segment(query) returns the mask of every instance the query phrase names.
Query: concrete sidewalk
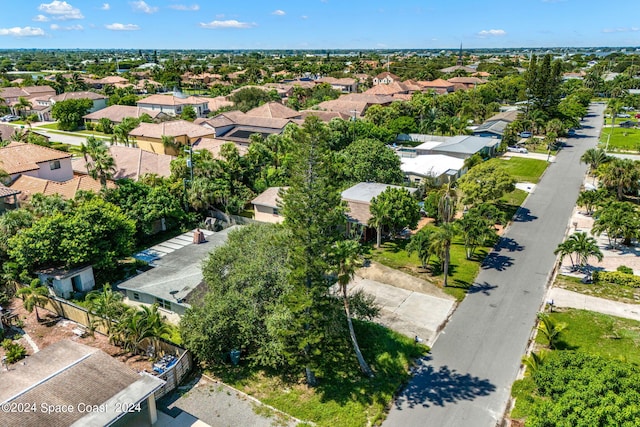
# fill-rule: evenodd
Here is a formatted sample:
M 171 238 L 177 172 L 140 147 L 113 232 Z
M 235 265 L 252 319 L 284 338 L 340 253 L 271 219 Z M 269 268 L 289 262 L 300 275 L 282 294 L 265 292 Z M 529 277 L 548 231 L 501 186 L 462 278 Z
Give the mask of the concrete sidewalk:
M 548 292 L 546 302 L 553 300 L 554 306 L 581 309 L 597 312 L 608 315 L 640 321 L 640 304 L 629 304 L 591 296 L 578 293 L 559 288 L 552 287 Z

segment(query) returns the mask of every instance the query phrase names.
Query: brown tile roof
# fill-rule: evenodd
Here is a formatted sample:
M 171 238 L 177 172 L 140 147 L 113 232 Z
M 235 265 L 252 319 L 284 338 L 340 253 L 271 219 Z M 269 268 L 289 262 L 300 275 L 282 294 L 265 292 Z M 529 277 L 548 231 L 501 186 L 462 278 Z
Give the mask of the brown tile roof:
M 331 111 L 309 110 L 304 110 L 299 112 L 302 119 L 306 119 L 306 117 L 310 116 L 314 116 L 319 118 L 322 122 L 328 122 L 335 118 L 339 118 L 345 120 L 347 120 L 353 116 L 346 113 Z
M 487 72 L 480 71 L 472 74 L 472 76 L 477 77 L 489 77 L 493 74 L 491 74 Z
M 139 105 L 143 104 L 164 105 L 168 106 L 187 105 L 192 105 L 197 104 L 208 103 L 209 99 L 191 96 L 184 98 L 177 97 L 172 95 L 166 95 L 154 94 L 142 99 L 136 102 Z
M 467 85 L 477 85 L 486 83 L 486 81 L 477 77 L 455 77 L 447 80 L 448 82 L 453 83 L 461 83 Z
M 248 151 L 248 147 L 244 145 L 230 141 L 212 138 L 202 138 L 198 140 L 193 144 L 193 150 L 207 150 L 212 154 L 214 158 L 218 159 L 222 159 L 220 154 L 221 148 L 224 144 L 231 143 L 235 144 L 240 156 L 244 156 Z
M 282 129 L 293 120 L 290 119 L 253 116 L 237 111 L 229 111 L 217 115 L 211 118 L 195 120 L 194 123 L 201 124 L 207 124 L 215 128 L 230 126 L 234 125 L 243 126 L 250 126 L 273 129 Z
M 301 114 L 297 111 L 296 111 L 277 102 L 268 102 L 245 113 L 248 116 L 256 117 L 277 118 L 282 119 L 299 118 Z
M 175 157 L 168 155 L 149 152 L 136 147 L 128 147 L 115 145 L 109 147 L 109 151 L 115 162 L 116 166 L 116 172 L 112 179 L 119 179 L 128 178 L 136 181 L 142 176 L 146 174 L 155 174 L 162 177 L 169 177 L 171 173 L 170 164 Z M 72 159 L 72 166 L 74 171 L 84 174 L 88 173 L 85 159 L 82 157 Z
M 281 201 L 279 194 L 280 190 L 286 191 L 290 187 L 270 187 L 250 202 L 254 205 L 264 206 L 274 208 L 278 208 L 278 205 Z
M 437 80 L 429 81 L 422 81 L 418 82 L 418 84 L 425 88 L 450 88 L 454 86 L 451 82 L 441 79 L 435 79 Z
M 401 93 L 397 93 L 392 95 L 394 99 L 394 100 L 407 101 L 411 100 L 412 98 L 412 94 Z
M 102 84 L 125 84 L 129 83 L 127 79 L 119 76 L 108 76 L 101 79 L 96 80 L 97 83 Z
M 107 99 L 107 97 L 103 95 L 94 92 L 88 91 L 84 91 L 80 92 L 68 92 L 57 95 L 50 98 L 52 100 L 56 102 L 72 99 L 87 99 L 96 100 Z
M 374 77 L 377 78 L 379 80 L 381 80 L 387 77 L 389 77 L 395 81 L 397 81 L 401 80 L 398 76 L 392 73 L 388 72 L 383 72 Z
M 53 96 L 56 94 L 54 89 L 52 87 L 45 85 L 41 86 L 29 86 L 20 88 L 18 87 L 9 87 L 0 89 L 0 97 L 5 99 L 10 98 L 27 97 L 25 98 L 33 97 L 37 97 L 45 95 Z
M 216 111 L 224 107 L 230 107 L 234 105 L 234 103 L 228 100 L 227 100 L 225 96 L 217 96 L 219 97 L 212 98 L 208 100 L 208 107 L 210 111 Z
M 12 142 L 4 147 L 0 148 L 0 163 L 3 169 L 9 174 L 21 173 L 39 169 L 38 163 L 40 163 L 72 157 L 71 154 L 49 148 L 34 144 L 30 144 L 18 142 Z
M 334 85 L 339 85 L 350 86 L 355 84 L 359 81 L 358 80 L 354 78 L 347 78 L 349 77 L 341 78 L 328 77 L 325 77 L 315 80 L 316 83 L 328 83 Z
M 33 195 L 39 193 L 46 195 L 46 196 L 58 194 L 63 198 L 69 200 L 75 198 L 77 192 L 81 190 L 97 193 L 101 190 L 101 185 L 99 181 L 92 178 L 87 175 L 78 175 L 70 180 L 63 182 L 57 182 L 25 175 L 20 175 L 10 186 L 11 189 L 22 192 L 20 198 L 24 200 L 28 199 Z M 107 188 L 115 188 L 116 184 L 108 180 Z
M 511 122 L 515 121 L 521 113 L 519 110 L 513 110 L 511 111 L 501 112 L 496 114 L 485 120 L 485 122 L 503 120 L 501 121 Z
M 449 73 L 461 70 L 465 72 L 471 73 L 476 72 L 476 69 L 469 67 L 456 65 L 456 66 L 447 67 L 440 70 L 443 73 Z
M 120 123 L 126 117 L 138 118 L 145 113 L 149 115 L 152 119 L 158 117 L 158 115 L 163 114 L 159 111 L 146 109 L 135 106 L 113 105 L 83 116 L 84 120 L 99 120 L 102 118 L 107 118 L 115 123 Z
M 0 198 L 3 198 L 20 193 L 20 191 L 13 189 L 7 187 L 0 183 Z
M 371 105 L 387 105 L 394 101 L 393 97 L 388 95 L 374 95 L 363 93 L 359 94 L 352 94 L 344 95 L 334 100 L 321 102 L 318 106 L 319 109 L 323 109 L 329 111 L 339 112 L 347 114 L 352 118 L 354 114 L 355 110 L 357 115 L 363 115 L 367 108 Z
M 196 138 L 210 136 L 214 136 L 214 132 L 212 129 L 205 127 L 183 120 L 175 120 L 156 124 L 154 123 L 142 123 L 130 132 L 130 136 L 155 138 L 160 139 L 164 135 L 175 137 L 186 135 L 190 138 Z
M 389 95 L 393 96 L 394 94 L 403 93 L 407 93 L 409 90 L 405 85 L 399 82 L 395 81 L 389 84 L 376 85 L 369 89 L 364 92 L 365 94 L 376 95 Z

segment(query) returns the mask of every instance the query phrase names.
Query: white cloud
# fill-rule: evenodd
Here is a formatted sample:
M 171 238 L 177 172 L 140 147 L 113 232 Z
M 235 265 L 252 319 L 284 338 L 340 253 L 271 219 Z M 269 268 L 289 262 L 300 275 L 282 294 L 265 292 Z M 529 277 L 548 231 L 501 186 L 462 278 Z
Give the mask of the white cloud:
M 109 3 L 104 3 L 101 7 L 100 9 L 106 11 L 110 10 L 111 7 Z
M 138 0 L 140 1 L 135 1 L 130 3 L 133 8 L 134 11 L 143 12 L 143 13 L 152 14 L 158 11 L 158 7 L 154 7 L 149 5 L 144 1 L 142 0 Z
M 201 8 L 198 4 L 188 5 L 179 4 L 175 4 L 173 5 L 169 5 L 168 7 L 175 10 L 184 11 L 197 11 Z
M 65 1 L 54 0 L 50 3 L 42 3 L 38 8 L 38 10 L 48 15 L 51 15 L 52 18 L 58 20 L 84 19 L 84 17 L 79 9 L 74 7 L 70 4 Z
M 0 29 L 0 36 L 28 37 L 29 36 L 43 36 L 45 35 L 44 31 L 40 28 L 36 27 L 30 27 L 28 26 L 26 27 L 1 28 Z
M 77 31 L 84 30 L 84 27 L 81 25 L 72 25 L 64 27 L 61 26 L 56 24 L 50 24 L 50 29 L 55 31 L 59 30 L 64 31 Z
M 112 23 L 114 24 L 109 24 L 105 26 L 107 29 L 115 31 L 135 31 L 140 29 L 139 25 L 134 24 L 130 24 Z
M 302 17 L 301 15 L 301 19 L 305 20 L 309 18 L 308 17 L 307 15 L 303 15 Z
M 272 15 L 282 16 L 286 15 L 286 12 L 282 10 L 278 10 L 280 9 L 274 11 L 273 10 Z
M 488 30 L 484 30 L 480 31 L 477 35 L 480 37 L 489 37 L 504 36 L 507 34 L 504 30 L 500 29 L 492 29 Z
M 602 30 L 602 32 L 607 33 L 631 32 L 636 32 L 640 31 L 640 28 L 636 27 L 620 27 L 616 28 L 611 28 Z
M 49 20 L 49 18 L 47 16 L 40 14 L 33 18 L 33 21 L 40 22 L 48 22 Z
M 258 25 L 254 23 L 242 22 L 235 20 L 225 20 L 223 21 L 215 20 L 208 23 L 200 23 L 200 27 L 204 28 L 215 29 L 234 28 L 239 29 L 252 28 Z

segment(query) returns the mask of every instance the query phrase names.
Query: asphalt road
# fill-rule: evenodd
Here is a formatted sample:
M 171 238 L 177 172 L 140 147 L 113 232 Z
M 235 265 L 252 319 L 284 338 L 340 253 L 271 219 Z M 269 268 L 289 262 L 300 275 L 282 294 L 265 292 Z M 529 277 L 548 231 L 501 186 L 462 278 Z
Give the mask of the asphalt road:
M 602 115 L 605 105 L 593 104 L 577 137 L 569 139 L 566 146 L 549 167 L 534 192 L 528 197 L 516 218 L 493 251 L 487 258 L 473 286 L 434 345 L 431 354 L 423 359 L 413 378 L 396 400 L 384 425 L 391 427 L 431 426 L 440 427 L 494 426 L 501 420 L 529 338 L 535 321 L 536 314 L 542 305 L 547 279 L 554 266 L 555 258 L 553 251 L 563 239 L 586 169 L 578 160 L 584 151 L 597 145 L 597 139 L 603 122 Z

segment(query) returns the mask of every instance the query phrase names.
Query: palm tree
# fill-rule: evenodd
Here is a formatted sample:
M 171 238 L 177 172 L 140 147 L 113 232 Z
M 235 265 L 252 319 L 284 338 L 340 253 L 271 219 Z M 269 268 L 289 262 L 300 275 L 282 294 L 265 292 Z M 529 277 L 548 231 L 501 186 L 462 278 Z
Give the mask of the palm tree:
M 432 236 L 432 240 L 431 247 L 434 253 L 436 253 L 441 260 L 444 277 L 443 287 L 447 287 L 448 283 L 448 275 L 450 260 L 450 250 L 453 240 L 457 234 L 457 226 L 453 223 L 444 223 L 435 230 Z
M 15 109 L 17 113 L 19 113 L 23 112 L 27 109 L 32 107 L 32 103 L 27 99 L 23 97 L 19 97 L 18 101 L 14 106 Z M 20 115 L 22 114 L 17 114 Z
M 593 148 L 589 149 L 581 156 L 580 161 L 588 165 L 589 167 L 589 172 L 593 177 L 595 182 L 596 173 L 595 173 L 599 166 L 607 162 L 612 159 L 606 154 L 606 151 L 602 149 Z
M 639 237 L 640 233 L 640 216 L 634 205 L 629 202 L 612 202 L 607 205 L 595 213 L 596 220 L 591 231 L 593 235 L 599 235 L 605 232 L 609 240 L 610 246 L 617 247 L 617 239 L 623 236 L 625 245 L 630 245 L 633 238 Z
M 98 139 L 93 136 L 89 136 L 86 140 L 86 144 L 82 143 L 79 150 L 84 156 L 88 173 L 93 179 L 99 179 L 100 182 L 103 189 L 106 189 L 107 181 L 111 179 L 116 171 L 116 166 L 114 158 L 111 155 L 104 141 Z M 90 157 L 91 161 L 88 160 Z
M 24 307 L 30 314 L 35 308 L 37 321 L 41 321 L 38 310 L 38 306 L 43 307 L 48 301 L 49 290 L 44 286 L 41 283 L 39 279 L 33 279 L 29 286 L 22 288 L 17 291 L 17 295 L 22 297 Z
M 588 259 L 591 257 L 595 257 L 598 261 L 602 261 L 603 255 L 598 246 L 596 239 L 590 236 L 585 232 L 579 232 L 571 235 L 567 241 L 571 242 L 571 247 L 576 255 L 576 259 L 581 267 L 585 267 L 588 263 Z
M 486 243 L 496 236 L 495 223 L 494 221 L 487 217 L 471 211 L 459 220 L 457 224 L 464 240 L 465 254 L 467 259 L 471 259 L 475 253 L 477 247 Z
M 370 209 L 371 217 L 368 222 L 369 226 L 376 227 L 376 246 L 378 249 L 381 247 L 382 233 L 382 228 L 388 220 L 388 212 L 389 210 L 385 203 L 380 203 L 377 197 L 371 200 Z
M 110 285 L 105 284 L 102 290 L 95 290 L 88 293 L 85 299 L 88 303 L 90 311 L 91 312 L 100 317 L 99 322 L 105 326 L 107 335 L 111 334 L 114 319 L 121 315 L 124 310 L 121 302 L 123 298 L 122 294 L 113 291 Z
M 179 145 L 176 141 L 175 137 L 167 135 L 162 135 L 161 138 L 162 143 L 164 148 L 165 148 L 165 152 L 169 149 L 175 152 L 176 153 L 178 153 Z
M 546 340 L 548 344 L 548 349 L 555 349 L 558 343 L 561 332 L 568 326 L 564 323 L 558 323 L 554 321 L 550 318 L 548 314 L 544 313 L 538 313 L 538 318 L 540 322 L 538 326 L 538 333 L 542 334 Z
M 572 242 L 567 240 L 559 244 L 557 248 L 553 251 L 555 255 L 560 255 L 560 262 L 561 264 L 565 256 L 569 256 L 571 261 L 572 266 L 572 270 L 575 269 L 575 263 L 573 257 L 573 253 L 574 253 L 573 249 Z
M 545 362 L 549 354 L 549 351 L 544 349 L 537 353 L 533 352 L 528 356 L 522 358 L 522 362 L 527 368 L 524 375 L 528 377 L 538 372 L 541 367 Z
M 21 142 L 26 142 L 26 141 L 28 134 L 22 129 L 14 129 L 14 131 L 10 138 L 12 140 L 10 141 Z
M 585 190 L 580 193 L 577 200 L 577 205 L 586 208 L 586 215 L 592 215 L 596 206 L 598 206 L 602 204 L 608 196 L 607 190 L 601 188 L 597 190 Z
M 334 261 L 335 272 L 337 275 L 338 283 L 342 291 L 343 302 L 349 330 L 350 337 L 352 342 L 361 371 L 368 377 L 373 377 L 374 375 L 364 358 L 358 344 L 354 329 L 350 312 L 349 300 L 347 292 L 347 286 L 354 277 L 356 269 L 361 265 L 360 260 L 360 246 L 357 241 L 350 240 L 340 241 L 334 244 L 332 250 L 332 257 Z
M 601 180 L 603 185 L 610 189 L 615 189 L 618 200 L 623 200 L 625 192 L 634 192 L 638 187 L 638 183 L 640 179 L 640 171 L 634 160 L 615 158 L 607 164 L 601 171 Z
M 409 256 L 416 253 L 421 262 L 422 268 L 427 269 L 429 261 L 433 253 L 431 246 L 431 237 L 434 230 L 423 228 L 413 236 L 405 248 Z

